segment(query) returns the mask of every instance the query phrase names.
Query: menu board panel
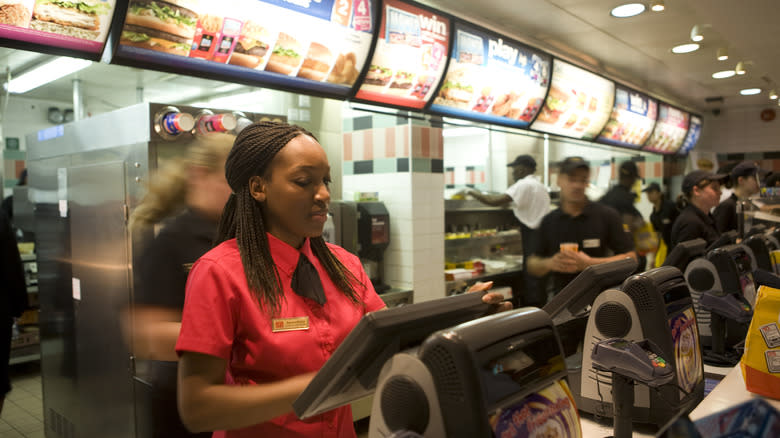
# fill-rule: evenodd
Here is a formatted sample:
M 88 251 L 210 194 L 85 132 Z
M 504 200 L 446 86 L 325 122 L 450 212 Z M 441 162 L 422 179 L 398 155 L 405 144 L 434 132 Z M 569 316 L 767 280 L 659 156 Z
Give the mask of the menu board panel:
M 588 71 L 556 59 L 553 63 L 553 71 L 550 89 L 544 104 L 537 118 L 531 126 L 534 130 L 576 138 L 590 140 L 595 138 L 601 131 L 608 119 L 613 108 L 615 89 L 615 84 L 611 81 Z
M 385 0 L 383 13 L 376 45 L 367 73 L 354 98 L 377 103 L 416 109 L 421 109 L 430 98 L 443 73 L 446 62 L 450 31 L 450 22 L 448 18 L 440 16 L 435 12 L 424 9 L 396 0 Z
M 70 50 L 92 54 L 91 58 L 98 58 L 103 49 L 111 23 L 115 6 L 115 0 L 1 0 L 0 5 L 0 38 L 31 44 L 42 47 L 44 52 L 47 47 Z
M 610 117 L 596 141 L 608 144 L 637 149 L 646 141 L 652 132 L 657 118 L 658 110 L 658 102 L 645 95 L 617 85 L 615 93 L 615 103 Z
M 679 154 L 683 155 L 687 155 L 695 146 L 698 142 L 701 135 L 702 123 L 702 118 L 699 116 L 691 114 L 688 132 L 682 146 L 678 152 Z
M 503 37 L 455 22 L 454 42 L 445 79 L 429 109 L 445 115 L 517 127 L 527 127 L 541 108 L 550 78 L 551 56 L 514 42 L 504 40 Z
M 642 150 L 652 152 L 658 152 L 666 154 L 674 154 L 680 149 L 688 131 L 689 119 L 689 114 L 664 103 L 660 103 L 659 110 L 658 120 L 651 136 L 642 149 Z
M 289 2 L 282 0 L 255 0 L 189 1 L 131 0 L 116 56 L 119 60 L 160 66 L 185 74 L 190 72 L 221 79 L 289 88 L 337 97 L 346 97 L 365 63 L 371 42 L 374 10 L 374 0 L 328 0 Z

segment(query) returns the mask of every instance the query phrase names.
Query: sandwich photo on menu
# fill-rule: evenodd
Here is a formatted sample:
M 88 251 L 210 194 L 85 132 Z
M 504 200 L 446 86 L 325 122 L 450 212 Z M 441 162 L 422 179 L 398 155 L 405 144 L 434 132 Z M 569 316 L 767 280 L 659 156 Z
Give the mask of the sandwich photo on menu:
M 553 124 L 557 122 L 563 112 L 565 112 L 568 108 L 570 95 L 553 85 L 550 90 L 544 105 L 540 113 L 537 118 L 537 121 Z
M 196 28 L 198 16 L 194 9 L 194 2 L 185 0 L 130 0 L 127 15 L 120 40 L 121 44 L 153 50 L 181 56 L 188 56 Z
M 33 12 L 30 28 L 36 30 L 88 40 L 96 40 L 100 35 L 101 16 L 104 20 L 110 20 L 109 13 L 112 7 L 109 3 L 96 0 L 83 0 L 79 1 L 67 0 L 37 0 Z
M 310 46 L 303 62 L 297 76 L 303 78 L 321 82 L 325 80 L 330 69 L 334 61 L 333 53 L 326 47 L 319 43 L 313 42 Z
M 254 69 L 260 66 L 269 50 L 271 36 L 268 29 L 250 20 L 244 23 L 233 52 L 228 62 L 232 64 Z
M 25 28 L 29 27 L 32 14 L 32 3 L 28 0 L 0 0 L 0 24 L 1 24 Z
M 303 47 L 293 36 L 283 32 L 279 34 L 274 48 L 270 56 L 267 64 L 265 70 L 286 75 L 293 75 L 301 64 L 303 60 Z

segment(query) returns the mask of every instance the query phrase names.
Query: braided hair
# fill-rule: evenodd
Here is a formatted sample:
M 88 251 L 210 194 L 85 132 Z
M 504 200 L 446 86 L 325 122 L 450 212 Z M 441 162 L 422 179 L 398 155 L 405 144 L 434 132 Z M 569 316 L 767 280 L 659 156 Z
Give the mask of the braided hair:
M 251 196 L 249 181 L 252 176 L 270 177 L 270 164 L 278 152 L 293 139 L 302 134 L 316 139 L 313 134 L 301 127 L 284 123 L 267 121 L 254 123 L 241 131 L 237 138 L 225 164 L 225 176 L 233 192 L 224 208 L 215 245 L 235 237 L 236 239 L 248 285 L 260 304 L 274 314 L 281 309 L 284 291 L 278 270 L 271 254 L 266 231 L 265 219 L 261 203 Z M 319 260 L 338 289 L 357 305 L 361 303 L 355 288 L 362 284 L 330 250 L 322 237 L 310 237 L 310 245 L 313 253 Z

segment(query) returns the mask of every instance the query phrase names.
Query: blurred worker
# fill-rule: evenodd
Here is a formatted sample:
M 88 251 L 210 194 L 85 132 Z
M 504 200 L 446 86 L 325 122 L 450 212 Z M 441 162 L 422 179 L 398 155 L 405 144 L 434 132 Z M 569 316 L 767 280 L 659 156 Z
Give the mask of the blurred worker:
M 0 209 L 5 213 L 7 218 L 13 223 L 13 193 L 3 200 L 1 206 L 0 204 Z M 27 182 L 27 176 L 28 172 L 26 168 L 21 171 L 17 184 L 17 186 L 26 186 Z
M 735 166 L 731 171 L 729 177 L 732 187 L 732 194 L 718 205 L 712 213 L 715 220 L 716 229 L 720 233 L 738 229 L 737 203 L 741 201 L 747 201 L 749 197 L 759 192 L 759 186 L 757 176 L 758 168 L 754 162 L 744 161 Z
M 680 213 L 673 225 L 670 238 L 671 242 L 670 253 L 678 243 L 698 238 L 704 239 L 708 246 L 718 238 L 719 234 L 716 229 L 714 218 L 710 213 L 711 209 L 718 205 L 720 197 L 720 183 L 726 179 L 728 175 L 716 174 L 701 170 L 696 170 L 687 174 L 683 179 L 681 187 L 682 191 L 677 203 Z
M 186 282 L 191 265 L 210 249 L 216 236 L 220 216 L 231 191 L 224 176 L 224 166 L 235 137 L 227 134 L 212 134 L 207 137 L 198 139 L 188 146 L 185 154 L 164 164 L 154 177 L 146 195 L 131 217 L 131 227 L 150 227 L 169 219 L 155 239 L 143 250 L 141 258 L 136 262 L 138 279 L 135 289 L 135 301 L 133 325 L 133 353 L 136 358 L 149 360 L 150 399 L 143 411 L 151 424 L 154 437 L 193 437 L 180 422 L 176 402 L 177 358 L 175 347 L 180 329 Z M 201 436 L 212 436 L 208 433 Z
M 635 184 L 640 178 L 638 167 L 634 161 L 625 161 L 620 164 L 618 171 L 618 184 L 612 187 L 599 201 L 603 204 L 613 208 L 619 213 L 623 223 L 633 237 L 638 230 L 643 226 L 644 220 L 641 214 L 634 205 L 637 196 L 632 190 Z M 638 254 L 638 263 L 637 270 L 640 272 L 645 270 L 646 266 L 646 258 L 644 254 Z
M 673 201 L 666 199 L 659 183 L 653 182 L 643 190 L 646 194 L 648 200 L 653 206 L 653 210 L 650 216 L 650 221 L 654 228 L 660 235 L 661 239 L 659 243 L 659 248 L 656 254 L 656 259 L 655 266 L 661 266 L 671 244 L 671 232 L 674 222 L 679 215 L 679 211 Z
M 630 257 L 637 259 L 632 238 L 625 230 L 619 214 L 613 209 L 602 204 L 590 201 L 585 194 L 590 178 L 590 169 L 588 163 L 580 157 L 568 157 L 561 164 L 558 179 L 560 190 L 560 208 L 549 213 L 543 218 L 535 240 L 535 246 L 527 268 L 531 274 L 540 277 L 545 276 L 551 280 L 551 291 L 555 295 L 580 272 L 589 266 Z
M 503 194 L 486 194 L 474 189 L 466 189 L 465 194 L 470 195 L 482 203 L 493 206 L 504 206 L 511 205 L 515 216 L 520 223 L 523 254 L 526 259 L 531 253 L 532 247 L 533 230 L 537 229 L 544 215 L 549 212 L 550 198 L 547 189 L 534 174 L 537 166 L 535 159 L 530 155 L 519 155 L 507 166 L 512 168 L 512 175 L 515 181 Z M 541 307 L 546 303 L 546 295 L 541 289 L 536 278 L 527 273 L 527 261 L 524 261 L 523 266 L 524 283 L 526 288 L 519 303 L 521 305 Z

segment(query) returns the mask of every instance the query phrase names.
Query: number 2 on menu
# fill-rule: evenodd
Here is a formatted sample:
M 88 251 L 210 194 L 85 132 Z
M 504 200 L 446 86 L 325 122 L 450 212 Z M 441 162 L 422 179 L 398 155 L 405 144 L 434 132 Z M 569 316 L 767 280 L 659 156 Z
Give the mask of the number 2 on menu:
M 341 25 L 345 26 L 349 25 L 351 10 L 352 0 L 337 0 L 334 6 L 334 14 L 333 21 Z

